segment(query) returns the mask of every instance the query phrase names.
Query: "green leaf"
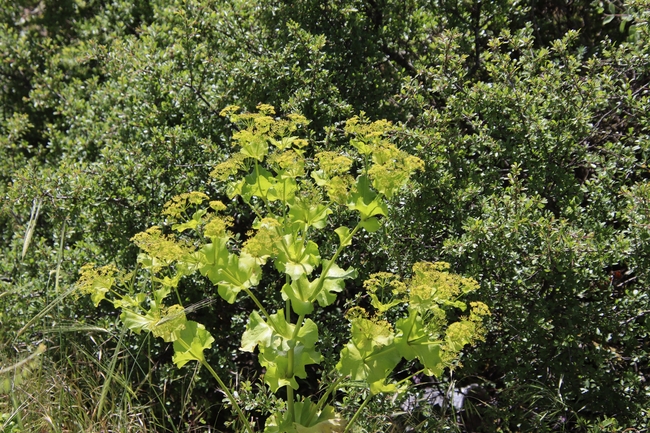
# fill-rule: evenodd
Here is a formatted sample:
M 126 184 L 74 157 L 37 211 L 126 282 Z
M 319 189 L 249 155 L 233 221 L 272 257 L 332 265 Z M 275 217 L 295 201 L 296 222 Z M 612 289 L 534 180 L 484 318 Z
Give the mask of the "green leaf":
M 229 255 L 227 266 L 218 270 L 218 276 L 219 280 L 218 285 L 218 293 L 229 303 L 234 303 L 237 295 L 241 290 L 250 288 L 259 284 L 260 279 L 261 269 L 255 258 L 243 252 L 240 257 L 234 254 Z
M 371 217 L 367 219 L 362 221 L 361 220 L 360 226 L 370 233 L 377 231 L 381 226 L 380 222 L 379 221 L 376 217 Z
M 194 213 L 192 219 L 189 220 L 183 223 L 177 224 L 172 225 L 172 229 L 178 231 L 179 233 L 189 229 L 195 230 L 202 221 L 202 217 L 206 214 L 207 210 L 201 209 Z
M 174 224 L 172 225 L 172 229 L 179 232 L 182 232 L 188 229 L 195 230 L 199 223 L 198 221 L 193 220 L 189 220 L 185 222 L 178 224 Z
M 117 299 L 113 301 L 114 307 L 119 309 L 128 308 L 139 309 L 141 304 L 147 299 L 147 295 L 144 293 L 136 293 L 133 298 L 129 295 L 124 295 L 121 299 Z
M 240 179 L 240 180 L 229 182 L 226 188 L 226 193 L 228 198 L 232 199 L 239 195 L 243 197 L 242 193 L 243 189 L 246 184 L 246 179 Z M 245 203 L 250 203 L 250 196 L 248 199 L 244 198 Z
M 357 149 L 360 154 L 363 155 L 367 156 L 371 155 L 374 149 L 374 146 L 371 146 L 367 144 L 363 141 L 362 140 L 352 139 L 351 141 L 350 139 L 350 144 Z
M 309 400 L 294 403 L 294 427 L 298 433 L 326 433 L 343 432 L 347 423 L 336 414 L 333 407 L 329 405 L 325 406 L 322 411 L 318 412 L 318 406 Z
M 287 136 L 289 137 L 284 137 L 279 140 L 277 140 L 273 138 L 269 138 L 269 141 L 280 150 L 285 150 L 291 147 L 293 142 L 299 137 L 293 136 Z
M 336 229 L 335 232 L 338 235 L 340 244 L 343 247 L 351 245 L 352 241 L 352 239 L 350 236 L 350 229 L 347 227 L 343 226 Z
M 291 203 L 296 194 L 298 187 L 294 179 L 286 179 L 286 178 L 273 184 L 268 190 L 267 197 L 269 201 L 274 201 L 279 200 L 286 204 Z
M 299 315 L 306 315 L 312 313 L 314 308 L 313 304 L 310 298 L 317 284 L 311 283 L 303 274 L 299 279 L 294 281 L 290 284 L 285 284 L 282 289 L 283 294 L 283 298 L 292 300 L 291 301 L 292 310 Z
M 120 318 L 126 327 L 138 335 L 143 330 L 151 333 L 156 337 L 161 337 L 165 342 L 170 342 L 175 340 L 179 331 L 184 328 L 186 321 L 184 310 L 182 306 L 177 304 L 167 308 L 164 308 L 152 302 L 152 307 L 145 315 L 140 314 L 133 310 L 127 308 L 123 308 Z
M 150 311 L 145 315 L 141 315 L 134 311 L 129 309 L 123 309 L 120 318 L 125 326 L 132 331 L 138 335 L 142 330 L 150 331 L 154 323 L 160 320 L 160 315 Z
M 163 285 L 160 289 L 154 290 L 154 302 L 156 306 L 160 306 L 164 303 L 162 301 L 168 296 L 171 291 L 171 287 L 166 285 Z
M 374 192 L 370 187 L 370 182 L 367 176 L 358 176 L 356 184 L 356 191 L 351 194 L 350 199 L 347 205 L 350 210 L 356 210 L 360 212 L 362 221 L 376 215 L 387 215 L 388 209 L 383 199 Z
M 353 380 L 360 380 L 368 383 L 372 394 L 394 390 L 395 386 L 386 384 L 386 380 L 388 376 L 398 364 L 402 357 L 394 345 L 394 334 L 388 323 L 381 321 L 377 322 L 359 317 L 352 319 L 352 339 L 343 349 L 336 367 L 341 374 L 348 376 Z
M 322 187 L 326 185 L 329 181 L 329 179 L 323 170 L 316 170 L 318 171 L 313 171 L 311 172 L 311 176 L 314 180 L 317 185 Z
M 421 316 L 414 310 L 412 310 L 409 317 L 398 320 L 396 324 L 397 334 L 395 342 L 399 352 L 404 358 L 410 361 L 416 358 L 422 363 L 426 370 L 426 374 L 439 377 L 444 370 L 445 365 L 442 358 L 442 342 L 436 338 L 431 337 L 432 331 L 424 326 Z
M 265 346 L 269 346 L 272 344 L 274 333 L 273 329 L 267 324 L 257 311 L 253 311 L 249 316 L 249 319 L 246 328 L 246 330 L 242 336 L 242 338 L 240 350 L 247 352 L 254 352 L 255 348 L 258 344 Z
M 269 433 L 335 433 L 344 432 L 347 423 L 335 412 L 333 406 L 327 405 L 319 412 L 317 405 L 309 400 L 299 401 L 294 403 L 294 412 L 293 416 L 296 421 L 291 420 L 291 414 L 287 411 L 275 414 L 267 419 L 264 432 Z
M 335 262 L 329 266 L 330 260 L 323 260 L 323 268 L 329 267 L 327 273 L 324 277 L 322 276 L 316 281 L 322 281 L 322 287 L 318 292 L 315 299 L 310 298 L 312 301 L 317 300 L 320 306 L 324 307 L 332 304 L 336 298 L 336 294 L 342 291 L 345 287 L 345 279 L 354 279 L 358 276 L 356 269 L 351 267 L 346 270 L 342 269 Z
M 305 320 L 297 335 L 296 341 L 291 339 L 296 325 L 287 323 L 282 309 L 275 314 L 269 316 L 272 326 L 265 322 L 256 311 L 250 314 L 246 330 L 242 338 L 241 350 L 251 352 L 258 346 L 259 352 L 258 359 L 261 365 L 266 368 L 264 379 L 274 393 L 282 386 L 290 386 L 295 389 L 299 388 L 295 377 L 303 378 L 307 377 L 305 366 L 310 364 L 319 363 L 321 358 L 319 353 L 313 348 L 318 339 L 318 329 L 315 323 L 309 319 Z M 290 346 L 294 346 L 294 356 L 293 375 L 289 376 L 288 353 Z
M 327 216 L 332 213 L 332 210 L 325 206 L 320 204 L 310 204 L 312 203 L 298 200 L 291 208 L 289 212 L 289 216 L 292 222 L 298 224 L 299 229 L 305 232 L 310 227 L 314 227 L 318 229 L 324 228 L 327 224 Z
M 103 300 L 115 282 L 115 278 L 110 275 L 102 275 L 96 274 L 93 279 L 90 287 L 86 287 L 85 292 L 86 293 L 90 292 L 91 298 L 93 302 L 95 307 L 98 307 L 99 303 Z
M 352 343 L 348 343 L 341 352 L 340 359 L 336 367 L 339 372 L 345 376 L 349 376 L 352 380 L 363 381 L 368 384 L 371 394 L 377 394 L 381 392 L 390 392 L 396 389 L 395 385 L 386 383 L 388 376 L 398 364 L 401 359 L 394 347 L 390 347 L 376 350 L 372 353 L 366 353 L 358 348 Z
M 275 265 L 278 270 L 287 274 L 294 280 L 298 279 L 303 275 L 307 275 L 311 274 L 315 267 L 320 264 L 320 255 L 318 249 L 318 245 L 312 241 L 305 242 L 301 239 L 289 234 L 283 237 L 284 248 L 280 249 Z
M 382 314 L 394 307 L 404 302 L 402 299 L 397 298 L 393 298 L 387 303 L 383 303 L 378 297 L 375 293 L 370 293 L 371 305 L 376 309 L 378 313 Z
M 143 269 L 150 270 L 156 272 L 160 269 L 167 266 L 166 264 L 158 259 L 144 253 L 139 253 L 137 257 L 137 262 L 141 265 Z
M 208 277 L 213 284 L 218 284 L 221 280 L 219 274 L 219 270 L 227 266 L 230 254 L 227 248 L 227 238 L 219 238 L 215 242 L 204 245 L 193 257 L 195 257 L 199 264 L 199 270 L 202 275 Z
M 206 258 L 204 253 L 200 250 L 183 256 L 176 264 L 176 268 L 177 274 L 184 276 L 190 275 L 200 269 L 205 263 Z
M 180 331 L 178 337 L 173 344 L 174 350 L 173 361 L 179 369 L 188 362 L 194 360 L 200 362 L 205 361 L 203 350 L 209 349 L 215 340 L 202 324 L 192 321 L 186 321 L 184 329 Z
M 185 328 L 187 322 L 184 308 L 180 304 L 175 304 L 168 308 L 163 309 L 160 320 L 157 321 L 150 326 L 150 330 L 155 337 L 160 337 L 166 342 L 172 342 L 177 339 L 180 331 Z
M 255 258 L 245 253 L 238 256 L 229 252 L 227 248 L 227 238 L 219 238 L 213 243 L 205 245 L 200 251 L 199 259 L 203 264 L 199 269 L 202 275 L 207 275 L 213 284 L 218 285 L 218 292 L 223 299 L 230 303 L 234 302 L 238 293 L 242 290 L 255 286 L 259 283 L 261 269 Z
M 244 155 L 255 159 L 260 162 L 263 161 L 268 152 L 268 145 L 267 140 L 265 136 L 248 134 L 243 135 L 239 142 L 241 146 L 240 152 Z
M 258 167 L 257 170 L 253 170 L 250 174 L 245 177 L 245 182 L 241 188 L 241 196 L 248 204 L 253 196 L 255 196 L 267 200 L 268 198 L 269 190 L 275 185 L 276 181 L 272 174 L 262 167 Z
M 318 340 L 318 326 L 310 319 L 306 319 L 303 323 L 299 331 L 297 340 L 301 345 L 307 349 L 311 349 L 314 348 Z
M 163 288 L 160 290 L 169 290 L 177 287 L 181 279 L 184 275 L 182 273 L 178 273 L 171 277 L 166 276 L 162 277 L 164 278 L 152 277 L 152 280 L 157 283 L 160 283 Z M 170 292 L 167 292 L 166 296 Z

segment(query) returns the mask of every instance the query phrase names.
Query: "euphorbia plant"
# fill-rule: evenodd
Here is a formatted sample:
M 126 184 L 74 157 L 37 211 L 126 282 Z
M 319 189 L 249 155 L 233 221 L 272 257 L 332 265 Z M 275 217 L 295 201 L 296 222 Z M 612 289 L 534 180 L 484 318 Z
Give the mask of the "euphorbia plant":
M 136 334 L 143 330 L 174 344 L 173 362 L 179 367 L 196 360 L 209 371 L 223 389 L 247 432 L 253 430 L 232 392 L 203 356 L 215 340 L 202 324 L 187 320 L 178 290 L 179 279 L 197 271 L 209 278 L 225 301 L 233 304 L 241 292 L 255 303 L 241 341 L 241 351 L 258 352 L 258 361 L 265 370 L 263 381 L 273 392 L 286 388 L 286 408 L 268 417 L 264 432 L 287 432 L 310 433 L 347 431 L 356 419 L 344 421 L 328 403 L 333 390 L 343 387 L 345 381 L 366 384 L 370 396 L 383 392 L 395 392 L 398 386 L 389 379 L 392 371 L 402 359 L 419 361 L 425 374 L 438 375 L 456 358 L 462 347 L 482 337 L 481 317 L 489 312 L 483 303 L 472 303 L 470 308 L 458 298 L 478 288 L 476 281 L 448 273 L 447 263 L 416 263 L 412 275 L 406 282 L 389 273 L 374 274 L 364 285 L 370 300 L 369 312 L 357 305 L 345 314 L 351 325 L 351 337 L 343 349 L 336 367 L 340 376 L 317 402 L 296 395 L 298 380 L 307 378 L 306 365 L 320 364 L 318 325 L 308 317 L 316 308 L 331 305 L 344 288 L 346 280 L 358 277 L 355 269 L 337 265 L 342 252 L 351 247 L 354 237 L 362 230 L 374 233 L 388 215 L 388 200 L 398 195 L 415 171 L 423 168 L 423 161 L 397 148 L 387 137 L 393 126 L 385 121 L 370 123 L 358 117 L 348 120 L 345 130 L 352 147 L 340 152 L 310 148 L 310 143 L 296 134 L 308 123 L 302 115 L 290 115 L 285 119 L 274 118 L 273 106 L 259 105 L 257 113 L 239 113 L 238 107 L 229 107 L 222 111 L 239 129 L 232 136 L 233 154 L 214 169 L 212 176 L 224 186 L 231 201 L 239 197 L 257 216 L 243 242 L 231 234 L 232 219 L 224 214 L 228 206 L 199 192 L 183 194 L 168 202 L 164 211 L 178 235 L 166 234 L 156 225 L 132 239 L 143 251 L 138 257 L 139 269 L 149 275 L 147 290 L 134 290 L 133 274 L 125 275 L 110 267 L 96 268 L 92 265 L 83 268 L 79 286 L 98 304 L 104 298 L 122 311 L 121 321 Z M 284 308 L 269 312 L 257 294 L 263 266 L 271 261 L 281 280 L 277 285 L 285 302 Z M 314 234 L 327 228 L 334 212 L 351 212 L 356 218 L 356 225 L 335 227 L 338 246 L 330 257 L 322 257 Z M 466 313 L 449 325 L 449 311 Z M 178 303 L 167 301 L 174 290 Z

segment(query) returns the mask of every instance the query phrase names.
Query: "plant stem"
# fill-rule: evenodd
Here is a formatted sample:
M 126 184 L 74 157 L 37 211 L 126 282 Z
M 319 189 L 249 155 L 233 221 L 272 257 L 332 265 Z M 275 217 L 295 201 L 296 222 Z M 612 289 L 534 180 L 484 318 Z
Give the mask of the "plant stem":
M 297 337 L 305 317 L 304 315 L 300 315 L 295 326 L 289 345 L 290 346 L 287 357 L 288 361 L 287 375 L 290 379 L 294 376 L 295 348 Z M 289 421 L 293 422 L 295 418 L 294 407 L 294 391 L 290 384 L 286 385 L 287 395 L 287 406 L 289 417 Z
M 223 381 L 217 373 L 206 360 L 202 352 L 201 352 L 199 357 L 196 353 L 192 353 L 202 366 L 206 368 L 217 382 L 231 403 L 237 414 L 240 420 L 244 425 L 247 432 L 254 433 L 247 419 L 242 411 L 230 389 Z M 186 350 L 191 350 L 189 345 L 180 338 L 178 341 Z
M 257 182 L 257 186 L 259 189 L 261 195 L 262 193 L 262 189 L 259 172 L 259 165 L 257 160 L 255 160 L 255 171 Z M 263 200 L 264 204 L 267 208 L 268 210 L 268 206 L 267 197 L 265 196 L 260 195 L 260 198 Z M 268 195 L 268 190 L 267 193 Z
M 294 398 L 294 392 L 293 388 L 289 385 L 286 385 L 287 393 L 287 411 L 289 418 L 289 423 L 293 423 L 295 419 Z
M 10 396 L 13 408 L 14 414 L 16 418 L 17 426 L 22 432 L 24 429 L 21 411 L 22 411 L 23 407 L 22 405 L 19 405 L 15 396 L 14 386 L 12 383 L 10 390 Z
M 111 384 L 113 377 L 115 373 L 115 368 L 121 351 L 123 338 L 126 332 L 127 328 L 123 327 L 120 333 L 118 341 L 106 375 L 106 378 L 103 384 L 97 408 L 95 415 L 95 419 L 99 421 L 101 420 L 103 409 Z
M 337 389 L 339 385 L 344 379 L 344 377 L 339 377 L 335 382 L 328 387 L 326 391 L 317 403 L 317 406 L 318 410 L 322 410 L 323 406 L 330 394 Z
M 354 236 L 361 228 L 361 222 L 359 222 L 345 240 L 341 242 L 335 253 L 329 261 L 326 267 L 322 271 L 318 281 L 318 286 L 311 298 L 315 300 L 322 289 L 324 285 L 324 280 L 329 271 L 329 270 L 343 250 L 348 241 L 350 241 Z
M 347 433 L 351 427 L 356 421 L 356 420 L 366 406 L 374 396 L 374 395 L 369 393 L 368 397 L 367 397 L 359 408 L 358 408 L 353 417 L 348 423 L 343 433 Z
M 253 293 L 247 288 L 243 288 L 244 292 L 250 297 L 265 317 L 268 322 L 273 326 L 273 324 L 267 311 Z
M 205 359 L 200 360 L 201 365 L 205 367 L 215 379 L 231 403 L 237 414 L 240 420 L 244 425 L 247 432 L 254 433 L 248 421 L 237 402 L 229 387 L 227 387 L 223 381 L 213 368 L 209 365 Z

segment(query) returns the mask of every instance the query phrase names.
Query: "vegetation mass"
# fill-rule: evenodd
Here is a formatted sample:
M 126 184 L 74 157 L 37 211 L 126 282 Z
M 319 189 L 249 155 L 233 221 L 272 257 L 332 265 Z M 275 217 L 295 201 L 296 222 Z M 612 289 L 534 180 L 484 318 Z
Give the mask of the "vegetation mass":
M 650 416 L 650 166 L 650 3 L 646 0 L 599 1 L 295 0 L 6 0 L 0 14 L 0 432 L 213 431 L 323 432 L 434 431 L 646 431 Z M 465 389 L 474 390 L 458 408 L 453 396 Z

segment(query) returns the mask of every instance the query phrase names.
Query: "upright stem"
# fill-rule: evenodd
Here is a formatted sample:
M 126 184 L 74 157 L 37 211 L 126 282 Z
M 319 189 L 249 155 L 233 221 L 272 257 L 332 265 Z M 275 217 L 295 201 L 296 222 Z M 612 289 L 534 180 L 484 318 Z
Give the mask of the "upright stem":
M 14 413 L 13 415 L 16 417 L 17 426 L 18 426 L 21 432 L 24 428 L 22 419 L 23 417 L 21 413 L 23 406 L 22 404 L 19 404 L 16 398 L 14 389 L 14 385 L 12 383 L 10 390 L 10 397 L 12 402 Z M 11 420 L 11 417 L 8 419 Z
M 108 369 L 105 381 L 102 388 L 98 404 L 94 415 L 96 420 L 101 420 L 103 410 L 107 395 L 113 378 L 115 373 L 116 364 L 120 354 L 123 338 L 125 336 L 127 328 L 122 327 L 116 347 Z
M 257 185 L 260 191 L 260 194 L 262 194 L 262 188 L 259 173 L 259 165 L 257 160 L 255 160 L 255 170 L 257 181 Z M 264 202 L 265 206 L 268 206 L 267 200 L 267 196 L 260 196 Z
M 356 420 L 359 416 L 365 407 L 370 401 L 373 397 L 373 395 L 369 394 L 362 404 L 355 413 L 353 417 L 348 423 L 343 433 L 347 433 L 351 427 L 356 421 Z
M 202 366 L 204 366 L 217 381 L 219 385 L 224 392 L 231 403 L 237 414 L 240 420 L 248 433 L 253 433 L 253 431 L 248 420 L 245 416 L 240 407 L 237 403 L 234 396 L 213 368 L 209 365 L 205 359 L 201 359 L 200 362 Z
M 244 425 L 247 432 L 250 433 L 254 433 L 247 419 L 242 411 L 230 389 L 223 381 L 217 373 L 205 359 L 202 353 L 198 357 L 196 353 L 192 353 L 204 368 L 205 367 L 216 380 L 235 410 L 240 420 Z M 178 341 L 186 350 L 191 350 L 189 345 L 180 338 Z
M 324 280 L 328 274 L 329 270 L 334 263 L 345 247 L 345 244 L 353 238 L 356 233 L 361 227 L 361 222 L 359 222 L 355 228 L 350 232 L 348 236 L 341 244 L 338 248 L 335 253 L 329 261 L 328 264 L 322 271 L 318 281 L 318 286 L 313 295 L 312 294 L 312 299 L 316 299 L 316 298 L 322 289 L 324 285 Z
M 317 408 L 321 411 L 330 394 L 336 390 L 341 382 L 344 380 L 344 377 L 339 377 L 335 382 L 328 387 L 326 391 L 317 403 Z
M 287 393 L 287 408 L 289 420 L 290 424 L 294 422 L 295 418 L 294 399 L 295 400 L 293 388 L 289 385 L 286 385 Z
M 252 292 L 247 288 L 243 288 L 244 292 L 250 297 L 265 317 L 268 322 L 272 325 L 270 316 L 266 310 L 260 302 Z
M 289 342 L 288 360 L 287 377 L 290 378 L 294 376 L 295 348 L 297 337 L 305 317 L 304 315 L 300 315 L 295 326 L 291 339 Z M 294 391 L 290 384 L 286 385 L 287 395 L 287 407 L 290 422 L 293 422 L 295 418 L 294 405 Z

